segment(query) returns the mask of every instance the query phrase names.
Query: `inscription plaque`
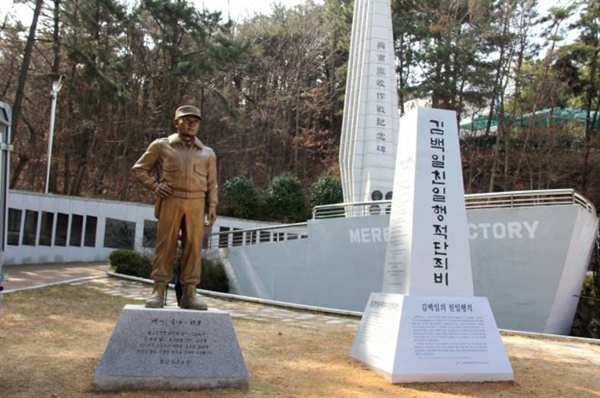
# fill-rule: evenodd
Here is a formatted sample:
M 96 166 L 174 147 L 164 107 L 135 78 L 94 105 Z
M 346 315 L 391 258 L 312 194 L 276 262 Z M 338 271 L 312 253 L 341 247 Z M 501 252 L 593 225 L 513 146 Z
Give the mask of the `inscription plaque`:
M 248 372 L 228 313 L 216 310 L 202 311 L 189 311 L 178 309 L 148 309 L 142 306 L 126 305 L 121 315 L 94 377 L 94 384 L 102 390 L 165 388 L 170 389 L 181 389 L 231 387 L 246 387 L 248 383 Z
M 513 380 L 513 371 L 505 351 L 487 299 L 482 297 L 466 297 L 403 295 L 384 293 L 372 293 L 351 351 L 351 357 L 361 361 L 393 383 L 415 382 L 468 381 L 492 381 Z

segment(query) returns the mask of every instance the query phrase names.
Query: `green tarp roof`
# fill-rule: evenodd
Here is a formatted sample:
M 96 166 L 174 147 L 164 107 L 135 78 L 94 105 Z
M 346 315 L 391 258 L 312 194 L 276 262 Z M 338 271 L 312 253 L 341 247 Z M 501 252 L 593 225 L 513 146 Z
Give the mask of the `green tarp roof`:
M 558 124 L 562 124 L 570 122 L 577 122 L 585 125 L 586 111 L 566 108 L 550 108 L 531 113 L 526 114 L 518 118 L 517 122 L 526 127 L 534 117 L 534 125 L 546 125 L 551 123 Z M 472 117 L 468 117 L 460 121 L 460 128 L 464 130 L 484 130 L 487 126 L 489 115 L 475 115 Z M 492 118 L 491 127 L 497 126 L 499 122 L 499 117 L 495 114 Z M 596 120 L 595 126 L 600 126 L 600 121 Z

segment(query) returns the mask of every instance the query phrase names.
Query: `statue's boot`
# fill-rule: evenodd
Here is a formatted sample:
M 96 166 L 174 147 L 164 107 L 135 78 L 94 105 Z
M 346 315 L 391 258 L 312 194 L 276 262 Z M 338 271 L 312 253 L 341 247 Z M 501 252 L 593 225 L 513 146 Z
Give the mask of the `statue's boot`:
M 196 286 L 193 284 L 186 284 L 184 287 L 183 295 L 181 299 L 181 303 L 180 308 L 184 309 L 199 310 L 207 310 L 208 308 L 207 304 L 201 299 L 196 295 Z
M 146 301 L 145 306 L 147 308 L 162 308 L 164 305 L 166 293 L 166 283 L 161 283 L 155 282 L 154 286 L 153 291 L 149 299 Z

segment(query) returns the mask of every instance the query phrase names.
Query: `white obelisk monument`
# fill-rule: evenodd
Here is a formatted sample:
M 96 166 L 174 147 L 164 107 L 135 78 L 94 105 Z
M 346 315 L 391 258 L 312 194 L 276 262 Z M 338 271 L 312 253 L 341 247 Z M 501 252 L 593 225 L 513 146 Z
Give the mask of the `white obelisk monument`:
M 487 298 L 474 296 L 465 204 L 456 115 L 454 111 L 425 108 L 418 108 L 407 113 L 400 121 L 399 141 L 390 222 L 390 238 L 387 249 L 382 293 L 371 293 L 351 353 L 352 357 L 364 363 L 393 383 L 464 381 L 498 381 L 513 380 L 513 372 Z
M 399 118 L 396 74 L 390 0 L 355 0 L 352 29 L 339 159 L 344 202 L 356 202 L 391 199 L 393 183 Z

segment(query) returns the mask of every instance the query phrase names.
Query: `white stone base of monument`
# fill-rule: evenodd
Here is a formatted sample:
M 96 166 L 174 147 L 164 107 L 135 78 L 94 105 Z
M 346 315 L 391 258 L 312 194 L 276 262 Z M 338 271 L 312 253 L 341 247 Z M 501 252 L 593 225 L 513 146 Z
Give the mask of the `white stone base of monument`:
M 101 390 L 190 389 L 219 388 L 226 387 L 247 388 L 249 383 L 249 374 L 229 314 L 218 310 L 201 311 L 183 310 L 177 308 L 149 309 L 136 305 L 126 305 L 122 312 L 94 376 L 94 385 Z
M 351 350 L 351 357 L 360 361 L 392 383 L 510 381 L 514 378 L 513 370 L 505 350 L 487 298 L 483 297 L 406 295 L 381 293 L 371 293 Z

